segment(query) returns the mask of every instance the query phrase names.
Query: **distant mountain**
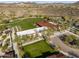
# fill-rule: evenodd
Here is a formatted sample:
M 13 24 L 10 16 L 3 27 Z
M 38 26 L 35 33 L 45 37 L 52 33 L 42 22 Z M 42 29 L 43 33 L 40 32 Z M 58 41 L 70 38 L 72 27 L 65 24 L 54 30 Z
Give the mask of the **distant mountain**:
M 58 3 L 60 2 L 56 3 L 58 2 L 54 3 L 56 2 L 47 2 L 47 3 L 43 1 L 44 2 L 38 2 L 40 1 L 36 2 L 24 2 L 10 3 L 0 3 L 0 19 L 4 19 L 13 18 L 22 17 L 26 17 L 27 15 L 27 17 L 31 15 L 32 16 L 38 15 L 39 17 L 39 15 L 46 16 L 69 16 L 67 15 L 72 16 L 78 16 L 79 18 L 79 9 L 78 5 L 75 5 L 75 3 L 72 4 L 68 2 L 67 4 L 67 2 L 63 3 Z M 44 4 L 38 4 L 40 3 L 46 3 Z M 77 2 L 76 2 L 77 4 L 79 3 Z
M 0 0 L 0 3 L 41 3 L 39 4 L 44 3 L 75 3 L 75 1 L 9 1 L 1 2 Z
M 79 1 L 78 1 L 73 4 L 78 5 L 79 5 Z

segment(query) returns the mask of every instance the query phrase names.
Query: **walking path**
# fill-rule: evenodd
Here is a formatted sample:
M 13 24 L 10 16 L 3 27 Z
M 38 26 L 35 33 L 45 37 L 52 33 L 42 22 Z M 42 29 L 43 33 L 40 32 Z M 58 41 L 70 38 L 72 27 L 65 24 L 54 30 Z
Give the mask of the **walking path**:
M 16 56 L 20 58 L 18 47 L 16 42 L 13 42 L 13 47 L 15 51 L 15 55 L 16 54 L 18 55 Z M 12 32 L 12 41 L 14 41 L 15 37 L 15 33 L 14 35 L 15 32 L 13 27 Z
M 38 40 L 34 40 L 29 42 L 27 42 L 21 45 L 23 46 L 31 44 L 39 41 L 44 40 L 40 38 Z
M 65 52 L 61 50 L 58 51 L 68 57 L 72 58 L 76 57 L 71 55 L 70 54 Z
M 79 36 L 66 30 L 64 31 L 55 33 L 53 36 L 50 36 L 50 41 L 51 45 L 55 45 L 55 46 L 59 47 L 59 49 L 70 54 L 74 56 L 79 57 L 79 49 L 75 49 L 70 47 L 63 43 L 64 42 L 60 40 L 57 36 L 59 36 L 63 34 L 71 34 L 76 36 L 79 37 Z
M 3 47 L 5 45 L 7 40 L 8 40 L 9 36 L 7 36 L 4 40 L 2 44 Z
M 0 56 L 1 56 L 5 55 L 5 53 L 1 51 L 3 50 L 0 49 Z

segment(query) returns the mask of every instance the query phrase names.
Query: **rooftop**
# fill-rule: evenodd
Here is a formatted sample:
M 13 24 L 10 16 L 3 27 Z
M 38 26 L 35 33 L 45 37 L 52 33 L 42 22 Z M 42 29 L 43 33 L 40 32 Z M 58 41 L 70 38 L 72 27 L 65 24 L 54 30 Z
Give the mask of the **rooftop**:
M 16 33 L 18 35 L 27 35 L 31 34 L 42 31 L 48 28 L 46 27 L 38 27 L 40 28 L 36 28 L 28 30 L 21 31 Z
M 65 58 L 66 56 L 60 53 L 58 54 L 53 54 L 47 57 L 48 58 Z
M 46 21 L 40 21 L 42 22 L 37 22 L 36 24 L 41 27 L 44 26 L 46 26 L 52 28 L 58 28 L 59 26 L 59 25 L 52 23 L 50 23 Z

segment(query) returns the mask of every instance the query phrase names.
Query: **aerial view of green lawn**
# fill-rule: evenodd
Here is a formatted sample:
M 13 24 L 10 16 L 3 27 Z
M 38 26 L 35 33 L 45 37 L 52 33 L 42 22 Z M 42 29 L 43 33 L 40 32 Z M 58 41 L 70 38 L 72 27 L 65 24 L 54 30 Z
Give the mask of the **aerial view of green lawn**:
M 27 18 L 29 19 L 24 19 L 19 21 L 17 20 L 10 23 L 8 25 L 12 27 L 16 26 L 20 26 L 23 30 L 35 28 L 35 26 L 36 28 L 35 23 L 44 19 L 41 18 Z
M 25 54 L 31 57 L 37 57 L 43 55 L 43 53 L 49 52 L 50 53 L 54 53 L 56 51 L 54 49 L 50 47 L 48 43 L 45 43 L 47 42 L 43 40 L 38 42 L 22 47 L 24 48 L 24 50 Z

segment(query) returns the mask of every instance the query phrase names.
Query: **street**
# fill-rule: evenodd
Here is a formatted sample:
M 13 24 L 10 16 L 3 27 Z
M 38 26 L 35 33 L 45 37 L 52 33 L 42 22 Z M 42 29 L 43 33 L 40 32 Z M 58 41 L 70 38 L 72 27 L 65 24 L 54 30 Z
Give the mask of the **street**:
M 73 34 L 67 31 L 65 31 L 62 33 L 57 34 L 59 33 L 56 34 L 58 35 L 54 34 L 54 36 L 50 36 L 50 41 L 51 45 L 55 45 L 55 46 L 59 47 L 59 49 L 63 51 L 68 53 L 77 57 L 79 57 L 79 49 L 75 49 L 70 47 L 65 44 L 64 43 L 64 42 L 60 40 L 57 36 L 59 35 L 62 35 L 63 33 L 70 34 L 68 33 Z

